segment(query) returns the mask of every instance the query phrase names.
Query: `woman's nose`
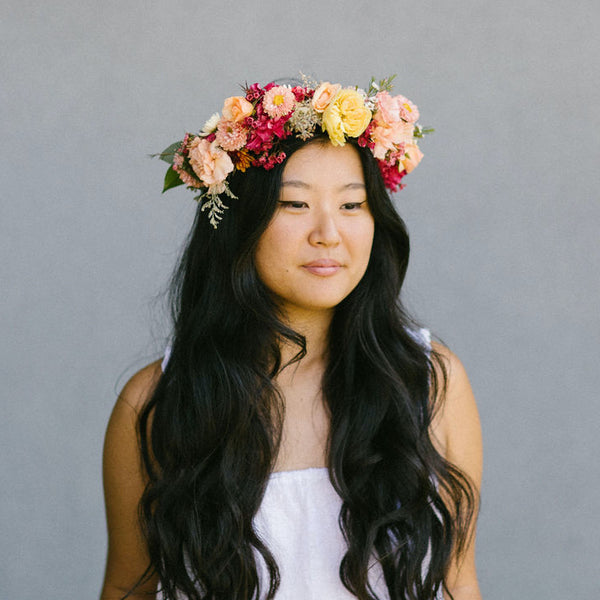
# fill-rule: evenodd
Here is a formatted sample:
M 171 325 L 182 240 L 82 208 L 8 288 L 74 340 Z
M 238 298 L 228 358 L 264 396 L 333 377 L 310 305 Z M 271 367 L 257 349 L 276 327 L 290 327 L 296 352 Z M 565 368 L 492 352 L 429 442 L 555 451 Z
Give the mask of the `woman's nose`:
M 310 243 L 314 245 L 329 246 L 336 246 L 341 240 L 339 229 L 334 215 L 333 215 L 328 211 L 320 211 L 315 217 L 310 234 L 309 239 Z

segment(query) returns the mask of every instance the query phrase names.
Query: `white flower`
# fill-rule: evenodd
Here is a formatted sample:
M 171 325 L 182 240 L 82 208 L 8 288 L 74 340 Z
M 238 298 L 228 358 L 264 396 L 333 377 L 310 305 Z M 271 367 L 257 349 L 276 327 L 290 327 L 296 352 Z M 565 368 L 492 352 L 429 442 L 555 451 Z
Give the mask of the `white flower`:
M 203 127 L 202 132 L 206 135 L 208 135 L 216 130 L 218 124 L 220 120 L 220 116 L 218 112 L 212 115 L 205 123 Z
M 366 91 L 362 88 L 355 87 L 358 94 L 362 97 L 366 108 L 367 108 L 373 112 L 375 110 L 376 106 L 375 100 L 373 97 L 369 97 Z

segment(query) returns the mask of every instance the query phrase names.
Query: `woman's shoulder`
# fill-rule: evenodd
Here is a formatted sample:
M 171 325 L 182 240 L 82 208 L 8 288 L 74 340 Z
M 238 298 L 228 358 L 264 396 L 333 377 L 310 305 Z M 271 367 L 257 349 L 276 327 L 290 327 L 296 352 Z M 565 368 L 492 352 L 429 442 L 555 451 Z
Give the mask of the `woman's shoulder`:
M 149 559 L 139 521 L 139 503 L 148 481 L 147 473 L 143 464 L 137 428 L 139 413 L 152 392 L 160 376 L 160 361 L 156 361 L 141 369 L 128 380 L 121 392 L 112 411 L 106 430 L 103 453 L 103 479 L 109 539 L 107 564 L 102 598 L 118 598 L 134 585 L 147 566 Z M 157 589 L 155 576 L 143 588 L 149 593 Z
M 147 365 L 135 373 L 127 382 L 119 395 L 118 402 L 121 401 L 133 409 L 138 415 L 153 392 L 162 374 L 161 361 L 160 359 Z
M 434 421 L 434 427 L 438 440 L 442 442 L 445 457 L 452 462 L 461 466 L 474 480 L 478 481 L 481 475 L 481 429 L 479 415 L 475 399 L 466 370 L 461 360 L 452 350 L 440 343 L 431 341 L 432 352 L 441 360 L 446 376 L 445 392 L 439 404 Z M 439 364 L 434 368 L 442 369 Z

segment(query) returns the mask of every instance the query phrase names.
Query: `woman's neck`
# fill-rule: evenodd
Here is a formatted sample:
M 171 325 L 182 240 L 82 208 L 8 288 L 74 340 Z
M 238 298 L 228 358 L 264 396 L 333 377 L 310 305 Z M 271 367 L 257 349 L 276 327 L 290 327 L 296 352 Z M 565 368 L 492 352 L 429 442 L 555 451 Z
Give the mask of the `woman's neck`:
M 296 314 L 286 321 L 286 325 L 305 337 L 306 343 L 306 355 L 299 361 L 284 368 L 280 375 L 285 374 L 289 377 L 293 373 L 297 375 L 310 372 L 323 371 L 327 361 L 329 329 L 333 315 L 333 310 L 307 314 Z M 285 339 L 280 346 L 281 352 L 282 365 L 286 365 L 298 353 L 299 347 Z

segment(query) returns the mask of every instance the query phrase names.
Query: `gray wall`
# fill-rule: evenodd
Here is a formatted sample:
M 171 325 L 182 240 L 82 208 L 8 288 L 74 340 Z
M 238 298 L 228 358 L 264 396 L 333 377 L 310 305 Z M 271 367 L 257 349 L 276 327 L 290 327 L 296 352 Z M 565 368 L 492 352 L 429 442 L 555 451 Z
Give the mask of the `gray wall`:
M 8 0 L 0 10 L 1 112 L 0 164 L 2 209 L 0 215 L 2 369 L 0 598 L 73 600 L 94 597 L 100 588 L 106 544 L 100 472 L 103 431 L 117 391 L 132 372 L 159 354 L 166 323 L 155 299 L 165 282 L 195 209 L 189 193 L 179 190 L 160 196 L 164 164 L 147 159 L 189 129 L 198 128 L 242 82 L 266 81 L 302 70 L 322 79 L 366 84 L 371 76 L 398 73 L 396 89 L 418 103 L 424 123 L 437 129 L 422 145 L 426 157 L 397 199 L 413 236 L 413 256 L 406 297 L 413 310 L 464 360 L 479 403 L 485 439 L 485 472 L 478 547 L 479 576 L 485 599 L 530 598 L 549 600 L 598 597 L 600 552 L 598 440 L 599 252 L 599 4 L 591 0 L 570 4 L 553 0 L 493 2 L 266 1 L 258 3 L 216 1 L 36 2 Z

